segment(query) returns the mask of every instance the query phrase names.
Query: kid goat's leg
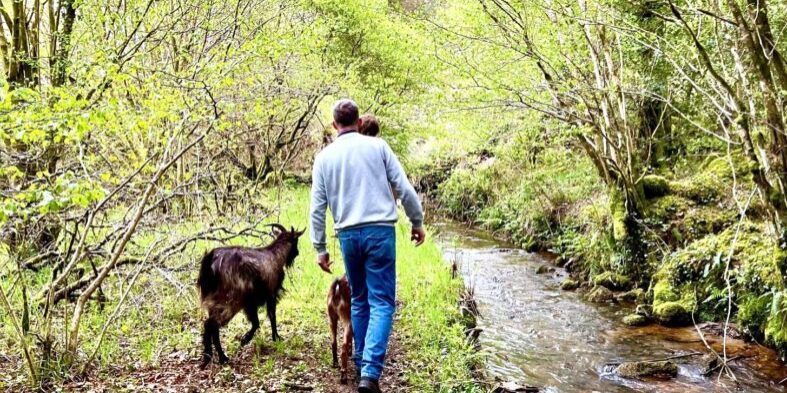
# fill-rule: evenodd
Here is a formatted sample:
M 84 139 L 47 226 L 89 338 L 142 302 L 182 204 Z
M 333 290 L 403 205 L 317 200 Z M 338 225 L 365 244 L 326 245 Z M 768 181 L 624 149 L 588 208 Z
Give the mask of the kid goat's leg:
M 343 384 L 347 383 L 348 379 L 348 360 L 351 354 L 352 349 L 353 335 L 352 325 L 349 317 L 344 323 L 344 332 L 342 345 L 341 360 L 341 377 L 340 382 Z
M 338 358 L 337 338 L 338 320 L 339 318 L 335 310 L 329 306 L 328 310 L 328 314 L 330 325 L 331 341 L 331 345 L 333 364 L 334 369 L 339 367 Z
M 247 318 L 251 325 L 250 330 L 240 339 L 241 346 L 244 346 L 250 342 L 255 334 L 259 327 L 258 309 L 256 305 L 249 304 L 244 308 L 244 312 Z

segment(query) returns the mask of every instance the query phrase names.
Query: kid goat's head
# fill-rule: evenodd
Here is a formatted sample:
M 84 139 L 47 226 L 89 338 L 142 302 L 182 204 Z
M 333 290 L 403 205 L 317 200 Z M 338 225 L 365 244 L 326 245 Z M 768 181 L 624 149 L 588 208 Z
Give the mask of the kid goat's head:
M 297 231 L 292 227 L 288 230 L 280 224 L 272 224 L 270 225 L 274 230 L 274 234 L 277 238 L 273 242 L 282 246 L 289 245 L 290 247 L 285 259 L 285 266 L 290 267 L 299 254 L 298 247 L 298 239 L 304 234 L 305 230 Z

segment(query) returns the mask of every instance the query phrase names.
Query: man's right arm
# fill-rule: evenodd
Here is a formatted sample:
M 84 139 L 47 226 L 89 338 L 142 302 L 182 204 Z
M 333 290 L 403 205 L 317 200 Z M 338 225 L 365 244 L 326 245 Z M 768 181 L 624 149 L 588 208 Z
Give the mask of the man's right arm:
M 312 175 L 311 201 L 310 208 L 310 236 L 313 244 L 318 255 L 327 254 L 326 243 L 325 223 L 326 219 L 327 195 L 323 178 L 319 158 L 314 163 Z

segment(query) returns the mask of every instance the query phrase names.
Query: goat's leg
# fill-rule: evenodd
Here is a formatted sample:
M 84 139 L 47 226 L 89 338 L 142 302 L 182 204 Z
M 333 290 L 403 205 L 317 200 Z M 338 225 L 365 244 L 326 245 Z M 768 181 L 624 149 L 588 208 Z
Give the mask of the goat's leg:
M 276 316 L 276 300 L 272 299 L 267 302 L 267 314 L 271 325 L 272 333 L 272 341 L 281 341 L 281 338 L 278 333 L 277 329 Z
M 348 320 L 344 322 L 345 327 L 342 344 L 341 361 L 341 376 L 340 383 L 345 385 L 348 381 L 348 362 L 352 349 L 353 332 L 351 322 Z
M 329 307 L 328 314 L 330 325 L 331 341 L 331 345 L 333 365 L 334 369 L 339 367 L 338 358 L 337 337 L 338 321 L 338 316 L 336 311 Z
M 213 332 L 213 342 L 218 356 L 218 360 L 220 364 L 224 364 L 228 363 L 229 359 L 224 352 L 221 346 L 220 339 L 219 325 L 216 323 L 216 327 Z
M 203 335 L 203 354 L 201 363 L 200 368 L 205 369 L 212 359 L 213 350 L 212 346 L 213 338 L 213 331 L 218 329 L 218 324 L 213 318 L 209 318 L 204 322 Z
M 254 305 L 245 307 L 244 311 L 247 318 L 251 325 L 250 330 L 241 338 L 240 342 L 241 346 L 244 346 L 250 342 L 258 329 L 259 325 L 258 308 Z

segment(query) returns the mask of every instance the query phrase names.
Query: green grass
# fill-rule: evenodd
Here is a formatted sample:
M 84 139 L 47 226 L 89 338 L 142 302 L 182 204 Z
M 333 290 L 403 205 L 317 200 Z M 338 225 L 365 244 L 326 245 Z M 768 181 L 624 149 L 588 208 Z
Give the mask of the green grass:
M 453 392 L 480 391 L 472 382 L 470 367 L 476 363 L 476 356 L 464 338 L 457 303 L 463 282 L 451 278 L 450 269 L 436 244 L 431 241 L 416 249 L 409 241 L 409 226 L 403 218 L 397 227 L 398 297 L 402 304 L 395 326 L 404 347 L 407 379 L 415 391 Z M 95 374 L 109 377 L 119 369 L 128 370 L 157 366 L 168 356 L 179 353 L 184 358 L 193 359 L 199 356 L 201 349 L 200 333 L 204 312 L 200 309 L 195 284 L 198 260 L 206 250 L 219 245 L 214 242 L 199 242 L 159 266 L 151 266 L 138 280 L 118 318 L 111 325 L 96 357 Z M 262 326 L 254 342 L 264 352 L 250 360 L 252 379 L 265 380 L 266 376 L 282 374 L 281 367 L 287 367 L 286 373 L 297 375 L 308 372 L 306 363 L 287 363 L 283 358 L 297 358 L 298 354 L 317 351 L 316 357 L 324 366 L 331 363 L 324 298 L 331 281 L 344 272 L 337 240 L 329 235 L 329 249 L 335 262 L 333 275 L 323 273 L 315 263 L 316 255 L 306 234 L 299 243 L 300 255 L 288 273 L 284 286 L 286 290 L 278 310 L 279 329 L 285 341 L 271 344 L 267 320 L 261 312 Z M 93 352 L 100 332 L 136 267 L 127 266 L 106 281 L 102 288 L 110 300 L 101 307 L 92 302 L 83 320 L 81 356 Z M 300 229 L 307 227 L 309 192 L 305 187 L 292 187 L 269 191 L 259 197 L 278 212 L 266 222 L 277 222 Z M 142 250 L 160 236 L 187 235 L 198 231 L 211 224 L 204 221 L 162 225 L 155 233 L 139 233 L 134 246 Z M 238 315 L 222 332 L 222 341 L 230 357 L 238 351 L 238 342 L 234 338 L 249 328 L 243 315 Z M 18 346 L 14 345 L 9 325 L 4 323 L 0 344 L 0 352 L 21 360 Z M 60 332 L 72 306 L 62 301 L 56 309 L 53 331 Z M 13 375 L 0 379 L 0 390 L 13 385 L 25 372 L 20 368 Z M 247 237 L 234 240 L 234 244 L 261 246 L 270 240 Z M 49 375 L 55 381 L 72 376 L 75 371 L 59 368 Z M 45 282 L 50 272 L 45 269 L 29 277 L 30 282 Z M 232 225 L 255 222 L 257 217 L 239 214 Z M 31 331 L 39 331 L 38 318 L 34 313 Z M 0 315 L 0 321 L 7 322 L 7 315 Z
M 417 249 L 409 241 L 409 224 L 403 216 L 397 226 L 397 297 L 403 304 L 394 327 L 402 336 L 407 357 L 412 366 L 408 380 L 420 391 L 448 392 L 453 391 L 474 391 L 470 370 L 477 360 L 465 339 L 457 305 L 458 299 L 463 286 L 461 280 L 451 278 L 450 268 L 443 260 L 442 252 L 431 239 Z M 301 256 L 292 279 L 301 286 L 287 294 L 283 302 L 283 307 L 309 307 L 309 320 L 321 328 L 323 324 L 323 297 L 332 277 L 322 272 L 314 261 L 316 257 L 308 239 L 304 238 L 300 244 Z M 285 224 L 306 222 L 306 207 L 308 203 L 308 189 L 290 189 L 284 194 L 294 199 L 287 201 L 282 197 L 280 221 Z M 343 274 L 343 266 L 337 238 L 329 238 L 329 251 L 334 261 L 334 275 Z M 332 227 L 327 231 L 332 234 Z

